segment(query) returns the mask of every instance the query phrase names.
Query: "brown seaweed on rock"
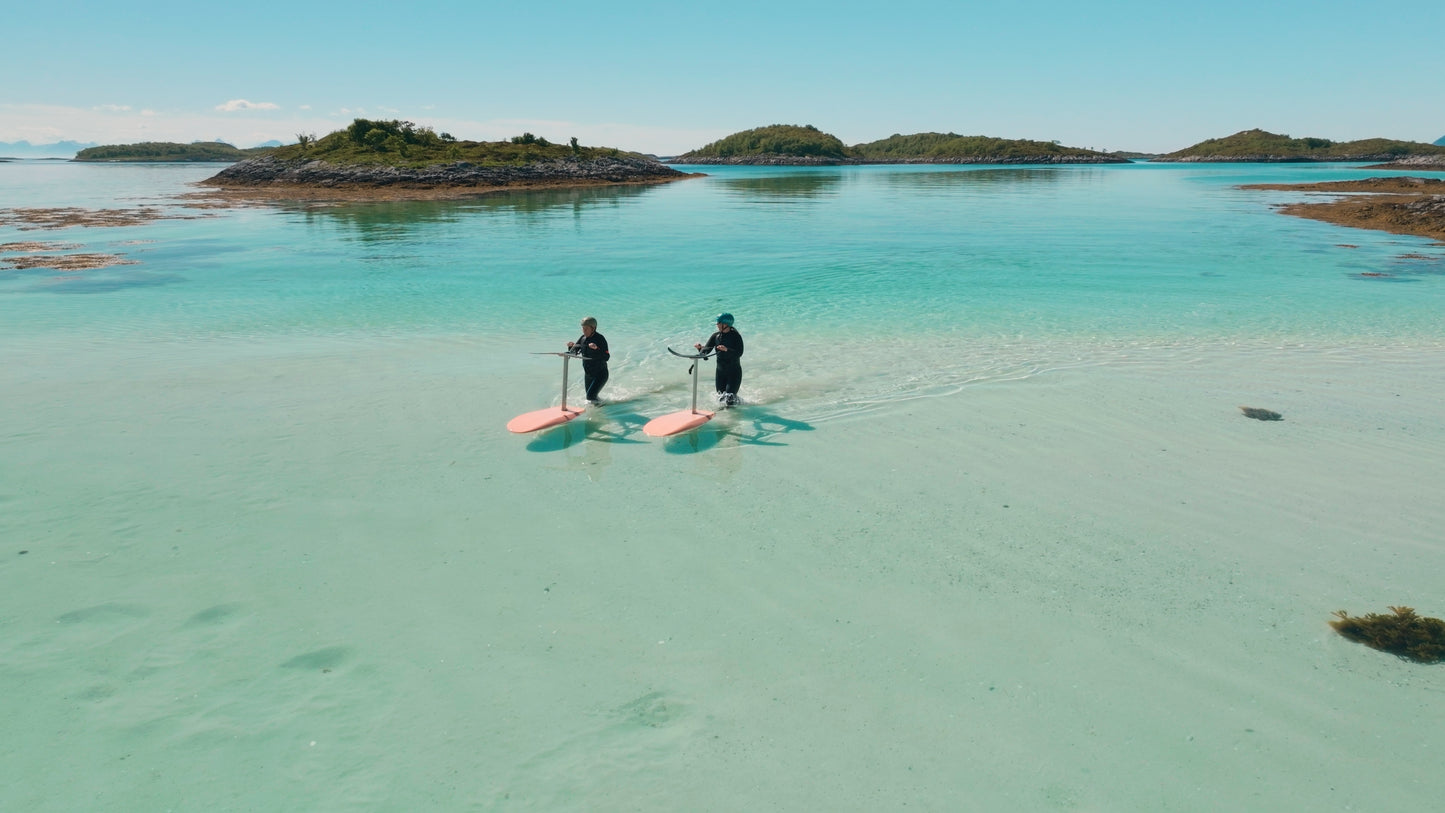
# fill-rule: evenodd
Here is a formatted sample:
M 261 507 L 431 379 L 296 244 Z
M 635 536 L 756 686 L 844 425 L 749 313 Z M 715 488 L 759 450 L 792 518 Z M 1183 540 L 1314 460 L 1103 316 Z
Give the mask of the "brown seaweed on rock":
M 1419 663 L 1437 663 L 1445 660 L 1445 622 L 1437 618 L 1418 616 L 1413 608 L 1392 606 L 1393 615 L 1371 613 L 1361 617 L 1353 617 L 1342 611 L 1335 611 L 1336 620 L 1330 621 L 1331 627 L 1348 639 Z

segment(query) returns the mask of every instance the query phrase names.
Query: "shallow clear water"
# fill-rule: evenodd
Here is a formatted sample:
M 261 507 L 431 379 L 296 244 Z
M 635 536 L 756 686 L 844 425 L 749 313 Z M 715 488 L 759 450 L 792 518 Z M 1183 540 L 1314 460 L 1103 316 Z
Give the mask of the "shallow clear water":
M 0 241 L 58 240 L 140 261 L 88 272 L 0 271 L 0 716 L 11 735 L 0 807 L 22 809 L 739 809 L 1425 809 L 1445 788 L 1429 755 L 1444 746 L 1445 676 L 1338 639 L 1325 624 L 1334 609 L 1365 613 L 1402 603 L 1440 617 L 1445 433 L 1445 247 L 1281 216 L 1268 206 L 1300 194 L 1237 190 L 1241 183 L 1333 180 L 1379 173 L 1340 166 L 705 168 L 709 176 L 655 187 L 498 195 L 473 201 L 191 210 L 175 198 L 216 167 L 0 163 L 0 207 L 164 205 L 176 218 L 130 227 L 27 231 L 0 224 Z M 681 439 L 649 439 L 641 424 L 688 403 L 687 365 L 665 352 L 705 338 L 717 311 L 732 311 L 746 340 L 744 405 Z M 559 402 L 558 350 L 591 313 L 614 348 L 608 404 L 560 430 L 515 437 L 502 428 L 511 415 Z M 1247 421 L 1240 404 L 1281 410 L 1283 423 Z

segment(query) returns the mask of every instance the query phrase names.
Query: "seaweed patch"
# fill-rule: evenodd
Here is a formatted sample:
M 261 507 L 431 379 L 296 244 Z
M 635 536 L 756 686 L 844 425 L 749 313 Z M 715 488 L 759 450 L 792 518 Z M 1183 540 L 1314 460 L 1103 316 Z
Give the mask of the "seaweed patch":
M 88 209 L 77 207 L 33 208 L 20 207 L 0 210 L 0 225 L 15 225 L 20 231 L 39 230 L 57 230 L 76 226 L 87 227 L 112 227 L 141 225 L 164 219 L 198 219 L 201 215 L 181 215 L 167 212 L 157 206 L 141 206 L 128 209 Z
M 64 271 L 90 270 L 118 265 L 136 265 L 138 261 L 125 258 L 121 255 L 98 253 L 77 253 L 75 254 L 34 254 L 17 256 L 0 260 L 0 269 L 23 270 L 43 268 Z
M 1335 611 L 1336 620 L 1330 621 L 1331 627 L 1348 639 L 1419 663 L 1438 663 L 1445 659 L 1445 622 L 1437 618 L 1418 616 L 1413 608 L 1402 606 L 1391 606 L 1392 615 L 1372 613 L 1355 618 L 1342 611 Z

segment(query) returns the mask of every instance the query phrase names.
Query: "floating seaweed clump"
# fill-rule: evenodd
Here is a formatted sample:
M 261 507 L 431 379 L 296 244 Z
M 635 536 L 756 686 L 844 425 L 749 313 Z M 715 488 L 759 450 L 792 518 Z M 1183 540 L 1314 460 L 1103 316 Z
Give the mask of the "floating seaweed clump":
M 1419 616 L 1412 607 L 1391 607 L 1393 615 L 1371 613 L 1361 617 L 1351 617 L 1344 611 L 1335 611 L 1336 620 L 1330 621 L 1330 625 L 1343 636 L 1353 641 L 1421 663 L 1434 663 L 1445 661 L 1445 622 L 1437 618 Z

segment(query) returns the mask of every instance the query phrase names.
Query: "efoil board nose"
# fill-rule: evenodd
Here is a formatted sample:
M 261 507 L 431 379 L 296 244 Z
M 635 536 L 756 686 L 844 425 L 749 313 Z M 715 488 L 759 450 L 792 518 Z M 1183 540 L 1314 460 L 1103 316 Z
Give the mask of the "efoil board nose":
M 507 429 L 514 433 L 527 433 L 562 424 L 571 420 L 582 414 L 582 410 L 576 410 L 560 407 L 550 407 L 518 415 L 507 423 Z
M 654 437 L 664 437 L 678 434 L 702 425 L 714 416 L 713 412 L 685 410 L 661 416 L 649 421 L 643 428 L 644 434 Z

